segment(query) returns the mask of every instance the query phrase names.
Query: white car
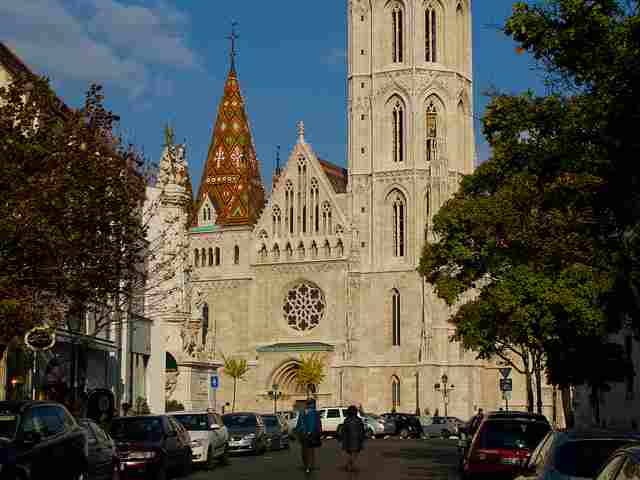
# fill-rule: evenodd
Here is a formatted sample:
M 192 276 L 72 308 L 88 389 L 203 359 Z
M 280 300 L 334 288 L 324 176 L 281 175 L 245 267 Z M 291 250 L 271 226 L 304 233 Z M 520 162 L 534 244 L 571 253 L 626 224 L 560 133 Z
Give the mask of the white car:
M 212 413 L 204 411 L 195 411 L 193 412 L 175 412 L 169 413 L 172 417 L 183 425 L 190 435 L 193 463 L 197 465 L 204 465 L 208 468 L 213 468 L 216 461 L 224 464 L 228 462 L 229 442 L 229 433 L 223 423 L 221 416 L 216 413 Z
M 332 435 L 337 433 L 339 426 L 345 421 L 347 407 L 326 407 L 317 410 L 320 416 L 322 426 L 323 434 L 327 434 Z M 362 419 L 363 418 L 358 412 L 358 417 Z

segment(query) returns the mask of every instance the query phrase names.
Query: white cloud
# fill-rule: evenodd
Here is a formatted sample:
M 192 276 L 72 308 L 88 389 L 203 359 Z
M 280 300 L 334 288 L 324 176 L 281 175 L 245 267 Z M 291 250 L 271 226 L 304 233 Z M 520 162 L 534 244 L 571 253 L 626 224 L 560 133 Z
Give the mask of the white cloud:
M 189 19 L 187 15 L 170 7 L 161 0 L 154 8 L 125 5 L 112 0 L 93 0 L 87 17 L 76 12 L 70 1 L 56 0 L 1 0 L 0 5 L 0 37 L 36 70 L 54 77 L 116 85 L 128 91 L 130 97 L 138 97 L 149 88 L 154 93 L 166 94 L 171 91 L 171 84 L 165 79 L 154 79 L 150 67 L 167 66 L 182 68 L 197 67 L 196 57 L 186 44 L 180 31 L 184 31 Z

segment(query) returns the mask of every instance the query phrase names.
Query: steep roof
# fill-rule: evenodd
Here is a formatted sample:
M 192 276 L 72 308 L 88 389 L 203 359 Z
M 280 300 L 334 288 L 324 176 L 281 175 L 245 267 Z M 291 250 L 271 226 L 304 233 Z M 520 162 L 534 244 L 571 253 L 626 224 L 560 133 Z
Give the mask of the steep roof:
M 22 75 L 20 74 L 35 75 L 18 56 L 13 52 L 2 42 L 0 42 L 0 63 L 13 75 Z
M 265 196 L 258 162 L 242 95 L 240 89 L 236 71 L 232 63 L 220 103 L 206 162 L 199 187 L 194 218 L 194 226 L 197 226 L 197 214 L 207 193 L 215 206 L 217 215 L 216 221 L 217 225 L 254 225 L 265 204 Z
M 325 160 L 318 159 L 321 166 L 325 174 L 329 180 L 333 188 L 336 193 L 346 193 L 348 181 L 348 170 Z

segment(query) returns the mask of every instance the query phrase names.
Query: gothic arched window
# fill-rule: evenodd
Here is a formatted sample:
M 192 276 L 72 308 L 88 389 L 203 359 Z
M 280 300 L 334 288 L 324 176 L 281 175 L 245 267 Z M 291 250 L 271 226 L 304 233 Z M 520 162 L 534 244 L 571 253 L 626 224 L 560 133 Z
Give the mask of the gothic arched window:
M 206 266 L 206 252 L 205 248 L 202 248 L 201 251 L 201 257 L 202 261 L 201 262 L 201 266 L 204 267 Z
M 404 257 L 406 248 L 406 203 L 402 194 L 396 191 L 392 194 L 391 199 L 392 228 L 393 254 L 394 257 Z
M 403 63 L 403 12 L 401 6 L 395 6 L 392 10 L 392 50 L 392 59 L 393 63 Z
M 425 15 L 425 58 L 426 62 L 437 62 L 438 60 L 437 42 L 438 38 L 438 25 L 437 12 L 435 8 L 431 6 L 426 8 Z
M 215 265 L 218 266 L 221 264 L 221 251 L 219 247 L 216 247 L 215 250 Z
M 209 308 L 207 303 L 205 303 L 202 308 L 202 346 L 206 345 L 208 329 L 209 329 Z
M 322 216 L 323 234 L 328 234 L 329 236 L 332 232 L 332 211 L 330 203 L 328 201 L 324 201 L 322 207 Z
M 436 106 L 433 101 L 430 101 L 426 109 L 426 151 L 426 161 L 431 162 L 437 160 L 437 147 L 438 125 L 438 111 Z
M 298 159 L 298 191 L 297 195 L 298 227 L 298 231 L 307 234 L 307 198 L 306 194 L 307 190 L 307 170 L 306 159 L 301 155 Z
M 240 263 L 240 249 L 238 245 L 234 246 L 234 264 L 237 265 Z
M 393 289 L 392 292 L 392 346 L 399 346 L 401 337 L 400 322 L 401 317 L 400 312 L 400 293 L 397 289 Z
M 272 208 L 272 218 L 273 222 L 272 231 L 273 236 L 276 237 L 280 236 L 281 232 L 281 211 L 279 205 L 274 205 Z
M 313 241 L 311 245 L 311 257 L 312 259 L 316 259 L 318 255 L 318 249 L 317 245 L 315 241 Z
M 263 244 L 261 249 L 260 252 L 259 251 L 261 261 L 265 261 L 267 257 L 267 253 L 268 254 L 266 245 Z
M 339 240 L 336 246 L 337 252 L 336 254 L 338 258 L 339 258 L 343 257 L 344 253 L 344 246 L 342 240 Z
M 320 227 L 320 213 L 319 190 L 319 186 L 317 178 L 312 178 L 310 184 L 311 182 L 311 191 L 310 189 L 311 197 L 311 228 L 318 234 Z
M 400 100 L 397 100 L 392 111 L 392 124 L 393 132 L 392 130 L 393 162 L 397 163 L 403 162 L 404 158 L 404 109 Z
M 200 250 L 196 249 L 194 251 L 194 265 L 195 267 L 199 267 L 200 260 L 199 251 Z
M 291 259 L 293 255 L 293 251 L 292 247 L 290 243 L 287 243 L 285 250 L 287 259 Z
M 397 410 L 400 406 L 400 381 L 398 377 L 394 375 L 392 378 L 391 383 L 392 410 Z
M 285 200 L 285 221 L 287 225 L 287 228 L 290 234 L 294 234 L 294 192 L 293 185 L 291 181 L 286 181 Z
M 211 266 L 212 266 L 214 262 L 213 250 L 214 249 L 210 248 L 208 250 L 208 265 Z
M 274 261 L 278 261 L 280 258 L 280 250 L 278 245 L 277 243 L 273 246 L 272 253 L 272 254 Z

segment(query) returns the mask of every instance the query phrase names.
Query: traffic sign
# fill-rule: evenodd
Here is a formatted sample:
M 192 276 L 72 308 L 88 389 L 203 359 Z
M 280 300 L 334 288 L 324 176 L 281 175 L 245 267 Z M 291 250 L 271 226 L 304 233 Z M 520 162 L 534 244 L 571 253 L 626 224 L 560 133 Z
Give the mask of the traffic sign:
M 500 379 L 500 390 L 504 392 L 508 391 L 512 391 L 512 379 L 502 378 L 504 379 Z
M 211 387 L 214 389 L 218 389 L 219 387 L 219 377 L 216 375 L 215 375 L 211 377 Z
M 511 372 L 511 368 L 507 367 L 503 367 L 505 368 L 499 368 L 499 370 L 501 374 L 504 379 L 508 378 Z

